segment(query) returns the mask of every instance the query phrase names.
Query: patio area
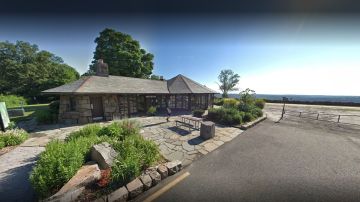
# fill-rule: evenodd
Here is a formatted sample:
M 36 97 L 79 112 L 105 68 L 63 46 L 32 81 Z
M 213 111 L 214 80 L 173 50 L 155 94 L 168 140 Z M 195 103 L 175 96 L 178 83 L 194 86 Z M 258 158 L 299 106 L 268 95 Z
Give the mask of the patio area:
M 166 122 L 166 117 L 149 117 L 138 119 L 143 127 L 141 134 L 147 139 L 153 140 L 159 147 L 162 155 L 169 160 L 181 160 L 184 165 L 188 165 L 197 158 L 214 150 L 226 142 L 230 141 L 244 131 L 237 128 L 220 126 L 216 125 L 215 134 L 214 138 L 206 140 L 200 139 L 200 131 L 194 129 L 189 132 L 188 128 L 183 126 L 177 127 L 176 128 L 175 121 L 182 119 L 178 116 L 170 118 L 170 122 Z

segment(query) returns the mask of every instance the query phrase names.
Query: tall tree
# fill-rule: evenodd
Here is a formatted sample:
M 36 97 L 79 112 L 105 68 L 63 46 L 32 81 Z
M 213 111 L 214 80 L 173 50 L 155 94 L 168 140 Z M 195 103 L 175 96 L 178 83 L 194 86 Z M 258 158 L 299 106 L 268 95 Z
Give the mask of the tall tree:
M 0 42 L 0 92 L 6 94 L 12 94 L 24 96 L 28 98 L 32 98 L 35 96 L 39 96 L 41 91 L 73 81 L 79 78 L 79 74 L 75 69 L 64 63 L 61 58 L 47 51 L 40 51 L 37 45 L 33 45 L 28 42 L 18 41 L 14 44 L 7 41 L 5 42 Z
M 108 64 L 109 68 L 109 74 L 114 75 L 133 77 L 142 78 L 148 78 L 152 74 L 153 66 L 153 60 L 154 56 L 150 53 L 148 53 L 143 49 L 140 46 L 139 42 L 133 39 L 130 35 L 119 32 L 112 29 L 107 28 L 100 32 L 100 36 L 95 39 L 95 43 L 97 44 L 92 63 L 89 70 L 85 75 L 92 75 L 95 71 L 95 67 L 94 65 L 97 59 L 102 59 Z
M 218 75 L 219 84 L 218 82 L 219 88 L 223 93 L 222 94 L 223 99 L 228 97 L 228 92 L 238 90 L 238 88 L 236 88 L 237 83 L 238 84 L 240 76 L 239 75 L 234 73 L 232 70 L 228 69 L 221 71 L 219 77 Z

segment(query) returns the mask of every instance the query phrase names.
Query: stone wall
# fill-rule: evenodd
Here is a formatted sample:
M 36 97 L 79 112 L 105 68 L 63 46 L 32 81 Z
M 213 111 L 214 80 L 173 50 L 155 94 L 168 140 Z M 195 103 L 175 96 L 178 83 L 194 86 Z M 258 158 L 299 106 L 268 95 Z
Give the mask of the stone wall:
M 104 110 L 104 114 L 105 120 L 109 121 L 110 120 L 116 119 L 120 119 L 119 107 L 118 100 L 118 96 L 114 95 L 105 95 L 103 96 L 102 97 Z
M 92 116 L 91 109 L 90 100 L 89 96 L 72 96 L 75 98 L 76 104 L 76 110 L 74 111 L 70 111 L 70 96 L 68 95 L 62 95 L 60 96 L 59 115 L 59 121 L 62 123 L 76 124 L 77 123 L 81 124 L 88 123 L 92 121 Z
M 92 122 L 92 114 L 90 102 L 90 97 L 88 96 L 76 96 L 76 111 L 78 111 L 80 115 L 78 122 L 79 123 L 81 124 L 86 123 Z

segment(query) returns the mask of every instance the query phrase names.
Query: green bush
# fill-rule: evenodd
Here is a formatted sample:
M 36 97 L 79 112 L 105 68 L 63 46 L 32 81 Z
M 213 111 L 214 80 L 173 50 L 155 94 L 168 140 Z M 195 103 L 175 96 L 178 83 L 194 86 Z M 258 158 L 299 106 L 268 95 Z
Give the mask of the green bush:
M 241 113 L 235 108 L 220 108 L 216 109 L 210 109 L 208 113 L 208 119 L 217 123 L 219 123 L 227 125 L 234 125 L 242 123 L 242 113 Z
M 13 95 L 6 95 L 0 94 L 0 102 L 4 102 L 6 103 L 6 107 L 9 108 L 17 107 L 21 106 L 21 104 L 22 102 L 25 106 L 27 103 L 27 102 L 25 98 L 21 96 Z
M 96 133 L 100 136 L 104 136 L 104 135 L 115 138 L 118 140 L 120 140 L 124 139 L 123 136 L 122 131 L 123 133 L 122 128 L 119 123 L 120 122 L 113 122 L 113 123 L 105 127 L 100 128 L 102 129 Z
M 90 124 L 77 131 L 72 132 L 69 136 L 66 137 L 66 141 L 70 141 L 78 138 L 81 137 L 96 136 L 102 128 L 101 127 L 99 124 Z
M 256 99 L 255 102 L 255 104 L 258 108 L 263 109 L 265 107 L 265 103 L 266 103 L 264 99 Z
M 263 113 L 261 109 L 256 107 L 252 109 L 251 114 L 256 118 L 264 116 L 263 115 Z
M 148 108 L 147 113 L 148 115 L 153 116 L 155 115 L 157 110 L 156 111 L 156 107 L 152 106 Z
M 0 138 L 0 149 L 4 148 L 6 146 L 4 140 L 3 142 L 2 138 Z
M 41 155 L 30 177 L 31 183 L 41 198 L 47 197 L 59 190 L 76 172 L 86 161 L 91 148 L 95 144 L 106 142 L 110 143 L 119 154 L 112 168 L 112 182 L 114 185 L 127 183 L 127 182 L 140 174 L 142 170 L 155 162 L 161 157 L 157 146 L 153 142 L 143 139 L 139 132 L 140 128 L 138 123 L 135 121 L 123 120 L 125 121 L 115 122 L 107 126 L 101 127 L 97 124 L 91 124 L 86 126 L 80 130 L 72 133 L 66 138 L 65 142 L 55 141 L 48 144 L 45 151 Z
M 214 98 L 214 100 L 213 104 L 218 106 L 222 106 L 224 103 L 224 102 L 223 98 Z
M 16 129 L 17 127 L 15 122 L 11 121 L 8 125 L 7 129 L 6 127 L 7 130 Z
M 113 184 L 118 185 L 123 185 L 125 184 L 140 174 L 141 170 L 145 169 L 157 161 L 160 157 L 160 153 L 155 143 L 151 141 L 143 139 L 143 137 L 139 135 L 133 135 L 118 143 L 114 145 L 115 150 L 119 151 L 119 155 L 116 162 L 112 167 L 111 178 Z
M 53 111 L 47 110 L 41 110 L 37 112 L 36 113 L 36 119 L 39 124 L 50 124 L 57 123 L 58 119 L 58 114 L 56 113 L 51 112 Z
M 223 101 L 223 106 L 228 108 L 232 108 L 237 106 L 239 103 L 239 101 L 234 98 L 224 98 Z
M 51 142 L 46 146 L 46 150 L 41 154 L 39 159 L 36 164 L 30 176 L 30 180 L 34 188 L 41 198 L 47 197 L 59 190 L 78 170 L 82 166 L 86 160 L 90 150 L 93 145 L 104 141 L 104 139 L 100 137 L 96 136 L 89 136 L 85 137 L 79 137 L 76 139 L 71 140 L 67 142 L 62 142 L 57 140 Z
M 251 113 L 247 112 L 246 112 L 243 118 L 244 122 L 249 122 L 255 119 L 253 115 Z
M 0 132 L 0 141 L 4 143 L 4 147 L 7 146 L 13 146 L 18 145 L 24 142 L 29 137 L 27 132 L 25 130 L 21 129 L 10 129 L 12 130 L 8 130 L 5 132 Z
M 194 117 L 202 118 L 202 116 L 205 112 L 205 110 L 201 109 L 197 109 L 192 112 L 192 113 Z
M 124 138 L 135 134 L 139 134 L 140 130 L 140 125 L 137 121 L 125 119 L 119 122 L 118 123 L 119 127 L 121 127 L 122 131 L 122 135 Z

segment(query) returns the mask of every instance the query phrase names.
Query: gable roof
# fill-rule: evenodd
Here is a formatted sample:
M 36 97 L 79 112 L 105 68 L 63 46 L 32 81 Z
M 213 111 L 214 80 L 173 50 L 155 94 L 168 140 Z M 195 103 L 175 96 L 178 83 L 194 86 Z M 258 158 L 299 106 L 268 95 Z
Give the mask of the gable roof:
M 42 93 L 49 94 L 167 94 L 172 93 L 176 94 L 183 93 L 218 93 L 182 75 L 179 75 L 167 81 L 163 81 L 146 79 L 118 76 L 94 76 L 82 77 L 78 80 L 71 83 L 67 84 L 54 88 L 43 91 Z
M 208 88 L 204 85 L 202 85 L 180 74 L 175 77 L 167 81 L 168 88 L 170 93 L 176 94 L 189 93 L 216 93 L 218 92 L 211 90 L 213 89 Z

